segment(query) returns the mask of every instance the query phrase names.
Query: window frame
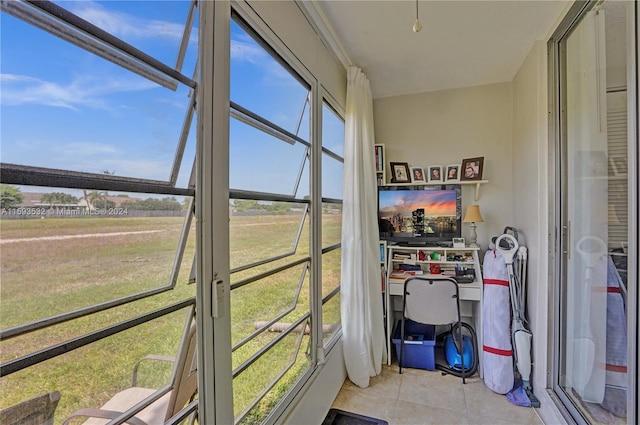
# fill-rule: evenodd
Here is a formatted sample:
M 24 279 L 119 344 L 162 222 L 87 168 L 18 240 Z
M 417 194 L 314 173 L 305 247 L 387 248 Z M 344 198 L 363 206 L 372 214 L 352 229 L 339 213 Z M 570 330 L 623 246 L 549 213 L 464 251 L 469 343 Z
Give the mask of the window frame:
M 50 33 L 68 43 L 77 45 L 84 50 L 113 62 L 124 69 L 136 73 L 174 91 L 181 84 L 188 88 L 190 100 L 186 110 L 181 133 L 176 143 L 176 151 L 172 166 L 167 171 L 170 176 L 169 180 L 165 181 L 129 177 L 5 163 L 0 163 L 0 180 L 3 184 L 35 187 L 123 192 L 141 194 L 176 195 L 188 197 L 189 201 L 166 284 L 153 288 L 85 307 L 0 330 L 0 339 L 6 340 L 114 308 L 172 290 L 176 285 L 194 214 L 195 181 L 194 166 L 189 170 L 191 176 L 186 187 L 175 187 L 181 165 L 189 168 L 189 164 L 181 164 L 194 113 L 197 81 L 182 74 L 181 68 L 193 22 L 196 1 L 191 1 L 175 69 L 168 66 L 53 2 L 39 2 L 35 3 L 13 2 L 3 3 L 2 13 L 7 13 L 35 27 Z M 53 343 L 46 348 L 2 363 L 0 367 L 0 376 L 4 377 L 134 328 L 183 309 L 188 309 L 192 317 L 196 303 L 196 296 L 189 296 L 178 301 L 172 301 L 152 311 L 138 312 L 132 311 L 131 316 L 97 331 L 86 332 L 69 340 Z M 154 400 L 147 398 L 113 420 L 117 423 L 123 423 Z M 181 412 L 178 416 L 185 417 L 197 409 L 197 400 Z M 156 400 L 173 389 L 167 385 L 158 389 L 154 396 Z
M 564 265 L 569 249 L 570 227 L 562 220 L 567 216 L 566 212 L 568 200 L 564 190 L 556 190 L 566 183 L 567 150 L 566 146 L 567 132 L 565 123 L 567 119 L 566 71 L 566 40 L 571 31 L 598 2 L 594 1 L 580 1 L 571 6 L 547 43 L 548 106 L 549 110 L 548 134 L 549 150 L 549 175 L 548 220 L 549 224 L 548 243 L 550 248 L 548 258 L 548 279 L 551 290 L 549 294 L 549 327 L 546 387 L 558 406 L 561 415 L 571 421 L 584 420 L 580 412 L 565 393 L 560 380 L 562 367 L 559 347 L 563 341 L 561 306 L 565 289 L 560 286 L 567 277 L 567 271 Z M 629 16 L 627 20 L 627 60 L 628 174 L 629 178 L 628 197 L 628 219 L 630 224 L 637 220 L 640 209 L 638 202 L 638 165 L 640 160 L 637 143 L 639 131 L 640 115 L 638 84 L 638 47 L 640 43 L 638 28 L 640 21 L 640 7 L 634 2 L 628 6 Z M 627 355 L 628 362 L 627 369 L 628 382 L 626 406 L 628 423 L 636 423 L 638 416 L 638 394 L 637 363 L 630 360 L 638 357 L 638 325 L 637 314 L 639 302 L 639 294 L 636 286 L 630 284 L 627 300 L 627 311 L 635 312 L 636 320 L 628 312 L 627 335 L 628 344 Z M 638 282 L 639 243 L 640 235 L 637 227 L 629 226 L 628 235 L 628 282 Z
M 322 198 L 322 157 L 324 153 L 342 162 L 342 157 L 322 147 L 322 107 L 324 99 L 336 111 L 343 110 L 321 85 L 316 77 L 310 72 L 275 34 L 266 26 L 249 5 L 243 2 L 231 2 L 231 6 L 228 21 L 224 22 L 226 34 L 224 38 L 218 37 L 218 41 L 230 43 L 230 23 L 232 16 L 241 19 L 247 26 L 246 30 L 250 31 L 266 44 L 266 49 L 275 58 L 285 62 L 285 66 L 290 69 L 306 82 L 310 88 L 310 146 L 308 141 L 306 146 L 310 148 L 310 200 L 301 199 L 291 196 L 228 189 L 226 199 L 238 198 L 305 203 L 309 205 L 311 218 L 310 227 L 310 265 L 309 276 L 312 282 L 309 314 L 319 320 L 312 320 L 311 353 L 309 353 L 312 367 L 308 368 L 283 397 L 265 419 L 265 424 L 275 424 L 295 399 L 301 396 L 300 390 L 311 383 L 311 378 L 320 370 L 326 355 L 337 343 L 341 333 L 337 331 L 331 340 L 331 344 L 323 346 L 322 335 L 322 311 L 321 262 L 313 259 L 321 259 L 323 252 L 339 248 L 339 244 L 322 248 L 322 222 L 321 217 L 323 201 L 334 203 L 342 203 L 339 199 Z M 218 112 L 227 107 L 229 119 L 242 115 L 242 121 L 255 127 L 275 131 L 282 130 L 275 125 L 236 104 L 229 97 L 229 87 L 218 87 L 215 98 Z M 204 184 L 210 184 L 212 180 L 216 182 L 213 191 L 206 190 L 212 193 L 223 191 L 222 179 L 228 183 L 229 166 L 228 159 L 225 165 L 209 162 L 212 167 L 217 164 L 214 172 L 207 171 L 208 175 Z M 224 282 L 220 289 L 226 294 L 221 306 L 215 296 L 212 302 L 217 304 L 228 312 L 231 286 L 229 270 L 225 270 L 225 274 L 221 274 L 218 267 L 216 275 Z M 228 154 L 228 126 L 225 130 L 218 128 L 213 129 L 214 138 L 214 158 L 216 149 L 215 145 L 219 144 L 218 153 Z M 224 417 L 233 416 L 232 400 L 223 395 L 218 401 L 200 406 L 205 410 L 212 409 L 225 410 Z M 215 245 L 215 250 L 222 250 L 229 243 L 228 226 L 228 208 L 225 222 L 220 221 L 212 226 L 226 227 L 224 240 L 217 238 Z M 231 324 L 228 317 L 216 316 L 214 321 L 229 327 L 223 330 L 227 334 Z M 219 75 L 213 79 L 221 84 L 220 73 L 230 73 L 230 62 L 225 62 L 224 69 L 215 68 Z M 218 348 L 212 356 L 216 358 L 220 355 L 225 358 L 229 353 L 224 353 L 225 345 L 216 344 Z M 207 301 L 211 300 L 210 293 L 217 292 L 215 288 L 203 292 L 204 309 L 209 310 L 206 306 Z M 210 369 L 211 374 L 204 373 L 203 381 L 211 381 L 217 373 Z M 284 137 L 286 142 L 294 141 L 304 143 L 294 135 L 290 134 Z M 197 152 L 208 156 L 206 149 Z M 201 281 L 208 281 L 209 276 L 203 277 Z M 221 50 L 230 48 L 217 46 Z M 221 124 L 223 118 L 217 114 Z M 206 398 L 201 393 L 201 401 Z M 219 34 L 217 28 L 214 34 Z M 224 59 L 230 61 L 229 56 Z M 214 328 L 218 326 L 215 322 Z

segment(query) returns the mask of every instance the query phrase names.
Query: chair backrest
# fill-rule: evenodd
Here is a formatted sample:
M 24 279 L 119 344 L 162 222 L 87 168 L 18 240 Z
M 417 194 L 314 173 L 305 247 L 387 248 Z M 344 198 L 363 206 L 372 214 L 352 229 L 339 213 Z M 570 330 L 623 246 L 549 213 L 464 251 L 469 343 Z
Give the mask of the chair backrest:
M 189 325 L 188 333 L 186 333 L 174 366 L 173 377 L 174 387 L 171 393 L 165 418 L 165 421 L 172 417 L 182 409 L 189 403 L 197 392 L 197 335 L 195 321 Z
M 423 324 L 444 325 L 456 323 L 459 321 L 459 304 L 458 285 L 456 281 L 450 278 L 435 278 L 416 276 L 405 280 L 404 288 L 403 305 L 404 317 Z
M 57 390 L 52 392 L 40 395 L 12 406 L 5 408 L 0 411 L 0 424 L 5 425 L 53 425 L 54 418 L 54 414 L 60 399 L 60 394 Z

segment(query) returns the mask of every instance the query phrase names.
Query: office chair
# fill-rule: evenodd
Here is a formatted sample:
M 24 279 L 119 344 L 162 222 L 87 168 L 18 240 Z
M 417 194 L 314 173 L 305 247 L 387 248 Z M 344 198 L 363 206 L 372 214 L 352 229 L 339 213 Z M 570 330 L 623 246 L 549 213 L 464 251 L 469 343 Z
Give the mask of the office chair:
M 455 325 L 452 331 L 458 334 L 453 336 L 458 354 L 462 357 L 463 353 L 463 346 L 462 327 L 460 313 L 458 284 L 454 279 L 445 277 L 433 277 L 416 276 L 405 279 L 404 286 L 402 308 L 400 344 L 399 370 L 402 374 L 402 360 L 404 353 L 405 331 L 405 318 L 422 324 L 437 325 Z M 461 377 L 464 385 L 466 376 L 464 365 L 463 361 Z

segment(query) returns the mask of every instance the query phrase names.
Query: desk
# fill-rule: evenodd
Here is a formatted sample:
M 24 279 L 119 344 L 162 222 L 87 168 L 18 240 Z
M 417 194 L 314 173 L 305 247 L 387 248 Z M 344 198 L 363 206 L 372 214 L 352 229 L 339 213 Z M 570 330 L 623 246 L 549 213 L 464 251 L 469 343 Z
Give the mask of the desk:
M 423 277 L 435 276 L 443 277 L 455 270 L 456 266 L 470 268 L 472 267 L 475 272 L 475 280 L 470 283 L 459 283 L 459 289 L 461 317 L 472 324 L 476 332 L 478 340 L 479 373 L 482 378 L 482 312 L 483 284 L 479 258 L 479 248 L 468 247 L 462 248 L 411 247 L 392 245 L 387 248 L 386 286 L 384 307 L 385 305 L 385 312 L 387 335 L 392 334 L 396 320 L 396 313 L 402 310 L 401 301 L 406 277 L 399 277 L 393 272 L 402 264 L 421 267 Z M 444 274 L 434 275 L 423 272 L 431 268 L 431 264 L 438 264 Z M 387 359 L 389 365 L 391 361 L 391 339 L 387 338 Z M 431 258 L 433 253 L 437 253 L 436 259 Z

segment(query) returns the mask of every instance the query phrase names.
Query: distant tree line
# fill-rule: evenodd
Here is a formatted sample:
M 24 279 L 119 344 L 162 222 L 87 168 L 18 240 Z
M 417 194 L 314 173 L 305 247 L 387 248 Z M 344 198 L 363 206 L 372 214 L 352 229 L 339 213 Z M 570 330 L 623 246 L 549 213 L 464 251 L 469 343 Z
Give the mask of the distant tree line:
M 133 210 L 150 211 L 150 210 L 157 211 L 179 211 L 183 209 L 183 205 L 174 197 L 166 197 L 161 199 L 153 198 L 149 198 L 142 200 L 127 200 L 121 203 L 120 207 Z
M 153 198 L 142 199 L 130 198 L 122 202 L 120 207 L 133 210 L 148 211 L 182 211 L 185 207 L 174 197 L 166 197 L 161 199 Z M 8 209 L 17 207 L 23 202 L 24 196 L 19 188 L 10 185 L 0 184 L 0 208 Z M 51 192 L 42 195 L 40 201 L 51 206 L 77 205 L 79 202 L 79 198 L 69 194 L 61 192 Z M 98 208 L 114 208 L 117 204 L 108 198 L 109 194 L 106 192 L 93 191 L 88 193 L 85 190 L 84 196 L 88 204 Z
M 270 202 L 268 203 L 260 201 L 254 200 L 239 200 L 237 199 L 233 201 L 233 205 L 238 212 L 255 211 L 264 211 L 276 215 L 281 214 L 285 214 L 291 209 L 292 205 L 288 203 L 284 202 Z

